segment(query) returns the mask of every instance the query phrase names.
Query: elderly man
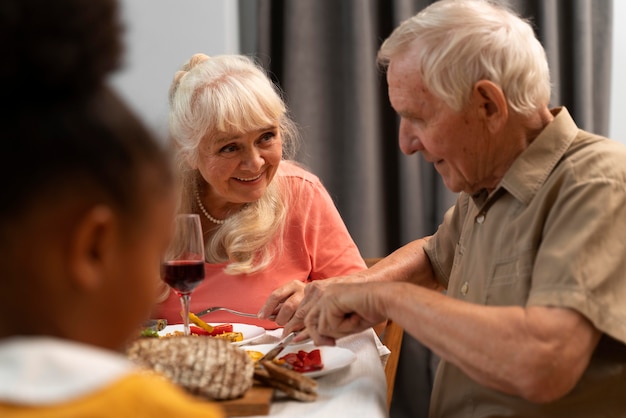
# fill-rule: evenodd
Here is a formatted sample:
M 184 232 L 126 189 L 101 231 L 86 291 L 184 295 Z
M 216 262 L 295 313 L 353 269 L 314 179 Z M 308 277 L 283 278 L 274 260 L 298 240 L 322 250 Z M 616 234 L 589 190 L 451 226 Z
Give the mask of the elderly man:
M 405 154 L 419 153 L 437 169 L 449 190 L 461 193 L 435 234 L 402 247 L 367 271 L 321 284 L 308 284 L 306 296 L 285 331 L 304 325 L 317 344 L 333 344 L 335 339 L 391 318 L 441 358 L 430 405 L 432 417 L 556 417 L 626 416 L 626 318 L 626 146 L 578 129 L 566 108 L 549 109 L 550 80 L 546 56 L 530 25 L 512 12 L 486 2 L 441 0 L 400 25 L 382 45 L 378 60 L 387 70 L 390 103 L 400 116 L 400 147 Z

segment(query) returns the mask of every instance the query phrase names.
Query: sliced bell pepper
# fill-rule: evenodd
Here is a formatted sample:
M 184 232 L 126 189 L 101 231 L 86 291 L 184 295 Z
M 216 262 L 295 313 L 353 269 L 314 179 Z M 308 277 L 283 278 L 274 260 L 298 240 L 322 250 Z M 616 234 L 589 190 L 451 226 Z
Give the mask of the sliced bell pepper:
M 211 332 L 212 332 L 214 327 L 208 324 L 201 319 L 193 313 L 189 312 L 189 320 L 196 325 L 210 333 Z
M 302 373 L 319 370 L 323 369 L 323 365 L 320 349 L 315 349 L 307 353 L 305 350 L 300 350 L 296 353 L 289 353 L 283 356 L 278 359 L 285 362 L 288 366 L 294 370 Z
M 220 324 L 218 325 L 212 326 L 212 331 L 210 332 L 205 329 L 199 327 L 194 325 L 190 325 L 190 330 L 191 334 L 197 335 L 210 336 L 215 336 L 227 333 L 233 333 L 233 324 Z

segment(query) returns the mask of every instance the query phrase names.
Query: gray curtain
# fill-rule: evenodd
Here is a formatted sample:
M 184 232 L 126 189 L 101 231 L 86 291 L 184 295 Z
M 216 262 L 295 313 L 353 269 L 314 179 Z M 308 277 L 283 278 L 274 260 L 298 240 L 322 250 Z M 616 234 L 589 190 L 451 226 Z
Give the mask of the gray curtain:
M 607 136 L 609 128 L 610 85 L 611 73 L 611 55 L 613 24 L 612 16 L 613 0 L 510 0 L 505 3 L 530 20 L 534 25 L 538 36 L 546 50 L 551 69 L 552 85 L 552 105 L 566 105 L 579 127 L 598 134 Z
M 376 52 L 381 43 L 398 24 L 433 1 L 422 0 L 240 0 L 243 52 L 257 56 L 282 88 L 294 120 L 300 125 L 304 140 L 298 158 L 320 177 L 330 192 L 363 256 L 370 257 L 385 255 L 411 240 L 434 232 L 445 211 L 454 201 L 455 195 L 446 190 L 434 169 L 419 156 L 403 157 L 397 146 L 397 119 L 388 103 L 385 78 L 375 66 Z M 533 22 L 538 36 L 546 48 L 552 72 L 553 86 L 552 105 L 566 105 L 581 128 L 606 135 L 608 131 L 612 0 L 501 0 Z M 391 413 L 392 417 L 426 417 L 435 358 L 417 340 L 404 338 Z
M 415 238 L 433 232 L 444 210 L 453 203 L 453 195 L 445 190 L 432 168 L 418 157 L 407 158 L 401 154 L 397 145 L 397 119 L 388 102 L 384 76 L 375 65 L 376 53 L 381 42 L 401 20 L 430 3 L 426 1 L 403 1 L 261 0 L 257 2 L 246 1 L 242 3 L 256 6 L 257 44 L 248 49 L 261 60 L 284 91 L 286 100 L 294 119 L 299 125 L 304 138 L 298 158 L 320 177 L 330 192 L 364 258 L 382 256 Z M 250 27 L 250 20 L 243 25 Z

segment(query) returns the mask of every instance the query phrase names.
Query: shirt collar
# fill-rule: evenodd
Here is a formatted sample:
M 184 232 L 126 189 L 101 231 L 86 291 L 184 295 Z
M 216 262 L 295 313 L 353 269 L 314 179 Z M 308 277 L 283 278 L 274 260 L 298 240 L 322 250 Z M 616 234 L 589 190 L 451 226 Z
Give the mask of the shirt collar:
M 80 397 L 111 383 L 131 371 L 133 366 L 123 355 L 106 350 L 70 341 L 47 337 L 13 337 L 0 341 L 0 401 L 28 405 L 38 405 L 63 402 Z
M 488 198 L 487 193 L 478 192 L 473 199 L 480 208 L 490 197 L 502 195 L 498 189 L 503 188 L 524 204 L 528 204 L 539 190 L 573 142 L 579 131 L 565 106 L 550 110 L 554 118 L 525 150 L 519 155 L 506 173 L 496 190 Z

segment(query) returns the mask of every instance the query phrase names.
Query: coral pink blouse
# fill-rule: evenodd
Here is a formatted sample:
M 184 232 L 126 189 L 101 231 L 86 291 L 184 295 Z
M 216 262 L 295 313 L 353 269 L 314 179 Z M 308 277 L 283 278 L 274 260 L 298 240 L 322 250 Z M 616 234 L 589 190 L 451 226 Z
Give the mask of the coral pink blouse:
M 205 264 L 206 279 L 196 288 L 191 297 L 191 312 L 197 312 L 211 306 L 221 306 L 253 313 L 257 313 L 272 291 L 293 280 L 305 282 L 349 274 L 366 268 L 362 258 L 329 194 L 316 176 L 290 162 L 282 162 L 277 175 L 283 177 L 291 187 L 291 192 L 283 239 L 282 252 L 276 255 L 272 263 L 262 271 L 251 274 L 228 275 L 223 271 L 226 264 Z M 169 324 L 181 323 L 181 305 L 177 295 L 171 291 L 167 300 L 158 306 L 152 317 L 167 319 Z M 276 322 L 242 317 L 219 311 L 203 317 L 206 322 L 217 323 L 226 322 L 243 323 L 261 326 L 267 329 L 274 329 L 278 327 Z M 273 242 L 279 242 L 279 236 Z

